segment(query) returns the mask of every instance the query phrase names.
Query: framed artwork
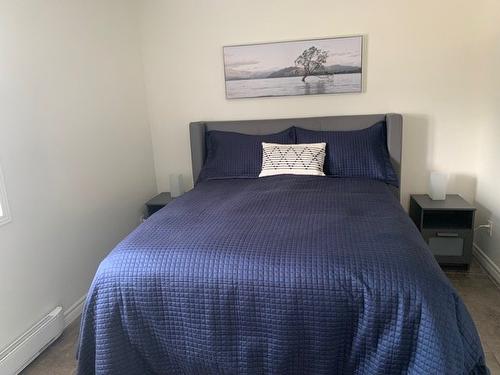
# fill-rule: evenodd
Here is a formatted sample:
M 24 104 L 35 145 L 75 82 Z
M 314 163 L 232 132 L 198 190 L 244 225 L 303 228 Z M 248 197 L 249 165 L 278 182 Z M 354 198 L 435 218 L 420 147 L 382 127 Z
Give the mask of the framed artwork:
M 276 96 L 357 93 L 362 92 L 363 70 L 362 62 L 363 36 L 327 38 L 282 42 L 227 46 L 223 47 L 226 94 L 226 99 Z

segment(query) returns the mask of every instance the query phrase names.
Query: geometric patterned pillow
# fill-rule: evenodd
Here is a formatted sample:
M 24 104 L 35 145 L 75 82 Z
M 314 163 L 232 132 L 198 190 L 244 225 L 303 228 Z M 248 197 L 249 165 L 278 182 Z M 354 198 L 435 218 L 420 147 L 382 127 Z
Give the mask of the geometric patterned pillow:
M 325 155 L 326 143 L 296 144 L 279 144 L 262 142 L 263 152 L 262 170 L 258 177 L 261 177 L 284 174 L 307 175 L 325 176 L 323 169 Z

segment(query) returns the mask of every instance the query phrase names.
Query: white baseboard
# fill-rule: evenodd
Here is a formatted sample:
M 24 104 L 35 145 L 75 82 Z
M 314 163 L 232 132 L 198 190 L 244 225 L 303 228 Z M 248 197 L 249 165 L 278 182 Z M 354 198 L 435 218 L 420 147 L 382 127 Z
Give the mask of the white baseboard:
M 64 320 L 62 311 L 62 307 L 58 306 L 52 311 L 31 327 L 22 335 L 0 352 L 0 374 L 5 375 L 15 375 L 19 373 L 56 339 L 60 336 L 64 328 Z
M 86 299 L 87 295 L 85 294 L 77 300 L 74 304 L 64 311 L 64 316 L 65 328 L 67 327 L 77 319 L 79 318 L 79 317 L 82 313 L 83 309 Z
M 480 247 L 475 244 L 473 246 L 473 254 L 478 261 L 481 265 L 495 282 L 500 285 L 500 269 L 486 254 Z
M 86 298 L 86 294 L 78 299 L 75 303 L 63 312 L 61 307 L 59 307 L 31 327 L 22 335 L 2 351 L 0 351 L 0 374 L 5 374 L 10 375 L 19 373 L 24 368 L 32 361 L 63 332 L 63 329 L 70 325 L 81 315 Z

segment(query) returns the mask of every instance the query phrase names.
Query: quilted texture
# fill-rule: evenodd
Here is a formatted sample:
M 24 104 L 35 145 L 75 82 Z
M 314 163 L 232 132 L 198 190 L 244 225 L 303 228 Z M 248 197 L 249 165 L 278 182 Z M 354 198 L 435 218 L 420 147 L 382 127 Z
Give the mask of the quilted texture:
M 262 142 L 285 144 L 291 144 L 295 143 L 295 131 L 292 127 L 280 133 L 264 135 L 249 135 L 232 132 L 214 131 L 210 131 L 206 133 L 206 142 L 207 154 L 205 163 L 199 175 L 198 182 L 213 179 L 236 178 L 257 178 L 261 171 L 262 163 Z
M 434 259 L 415 227 L 385 184 L 374 180 L 329 178 L 283 175 L 260 179 L 214 180 L 202 183 L 149 218 L 116 247 L 101 264 L 90 289 L 82 318 L 78 368 L 79 375 L 235 374 L 487 374 L 482 350 L 476 330 L 464 305 Z
M 283 174 L 308 175 L 324 176 L 323 169 L 325 154 L 326 143 L 302 144 L 290 144 L 286 145 L 262 142 L 263 154 L 262 170 L 258 177 L 269 176 Z
M 337 177 L 362 177 L 380 180 L 399 187 L 399 180 L 392 166 L 387 146 L 386 126 L 385 122 L 380 122 L 370 127 L 362 130 L 348 131 L 313 131 L 300 128 L 296 128 L 296 139 L 297 143 L 327 142 L 327 156 L 325 162 L 325 174 Z

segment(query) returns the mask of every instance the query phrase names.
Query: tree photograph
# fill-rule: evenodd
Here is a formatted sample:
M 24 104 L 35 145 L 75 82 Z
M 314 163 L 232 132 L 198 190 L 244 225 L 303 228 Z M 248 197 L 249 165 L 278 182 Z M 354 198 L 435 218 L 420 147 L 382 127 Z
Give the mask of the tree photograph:
M 302 81 L 305 82 L 305 80 L 308 76 L 320 74 L 320 73 L 327 74 L 325 67 L 325 65 L 328 56 L 328 52 L 312 45 L 311 47 L 303 51 L 299 57 L 295 61 L 295 66 L 300 67 L 303 69 Z
M 225 85 L 227 99 L 276 96 L 354 93 L 362 92 L 362 52 L 363 36 L 342 37 L 268 43 L 227 46 L 223 48 Z

